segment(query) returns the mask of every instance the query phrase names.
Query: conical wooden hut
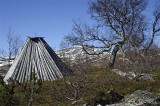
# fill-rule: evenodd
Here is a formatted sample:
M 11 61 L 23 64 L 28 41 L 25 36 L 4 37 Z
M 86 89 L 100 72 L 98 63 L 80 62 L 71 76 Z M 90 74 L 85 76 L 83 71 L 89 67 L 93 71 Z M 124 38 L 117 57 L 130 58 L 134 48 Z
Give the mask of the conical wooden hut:
M 41 80 L 44 81 L 48 80 L 49 81 L 55 80 L 59 78 L 61 78 L 72 75 L 72 71 L 66 66 L 52 49 L 45 41 L 43 38 L 44 37 L 28 37 L 28 38 L 21 51 L 17 57 L 16 58 L 6 75 L 4 79 L 5 82 L 8 82 L 9 79 L 15 80 L 19 82 L 19 83 L 28 82 L 32 81 L 33 77 L 33 74 L 36 78 Z

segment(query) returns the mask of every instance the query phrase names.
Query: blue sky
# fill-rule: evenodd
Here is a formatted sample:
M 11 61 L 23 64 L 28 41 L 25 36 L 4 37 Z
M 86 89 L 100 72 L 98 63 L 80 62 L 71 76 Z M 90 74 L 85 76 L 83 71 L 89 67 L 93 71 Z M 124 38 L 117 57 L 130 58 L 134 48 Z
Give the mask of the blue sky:
M 24 41 L 26 40 L 27 36 L 41 36 L 45 37 L 45 39 L 49 44 L 49 45 L 55 49 L 59 49 L 59 45 L 65 35 L 71 32 L 72 26 L 73 25 L 72 21 L 78 19 L 88 23 L 92 23 L 92 21 L 89 14 L 87 14 L 88 6 L 87 2 L 89 1 L 87 0 L 0 0 L 0 49 L 4 49 L 5 46 L 2 45 L 6 45 L 6 36 L 8 32 L 9 28 L 11 28 L 15 35 L 20 35 Z M 150 5 L 147 9 L 146 14 L 151 14 L 154 3 L 149 0 L 150 1 Z
M 41 36 L 45 37 L 45 40 L 53 47 L 57 49 L 58 49 L 59 45 L 59 44 L 63 39 L 64 35 L 68 34 L 71 30 L 73 24 L 72 23 L 73 19 L 81 19 L 85 21 L 90 21 L 90 17 L 86 12 L 88 7 L 87 0 L 0 0 L 0 45 L 2 45 L 6 44 L 6 35 L 8 32 L 9 26 L 16 35 L 21 35 L 21 36 L 24 41 L 26 40 L 26 36 Z

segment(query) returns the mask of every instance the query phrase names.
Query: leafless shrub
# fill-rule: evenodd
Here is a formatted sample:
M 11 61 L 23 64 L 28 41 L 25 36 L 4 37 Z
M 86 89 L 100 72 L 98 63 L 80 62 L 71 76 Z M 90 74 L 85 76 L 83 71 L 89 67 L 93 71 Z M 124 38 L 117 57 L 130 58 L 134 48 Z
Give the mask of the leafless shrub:
M 10 65 L 10 61 L 14 58 L 15 58 L 15 55 L 16 57 L 18 53 L 21 47 L 22 47 L 23 41 L 22 41 L 20 36 L 14 34 L 14 32 L 10 29 L 12 28 L 10 28 L 7 35 L 6 34 L 8 47 L 7 50 L 1 50 L 0 52 L 2 56 L 7 58 Z

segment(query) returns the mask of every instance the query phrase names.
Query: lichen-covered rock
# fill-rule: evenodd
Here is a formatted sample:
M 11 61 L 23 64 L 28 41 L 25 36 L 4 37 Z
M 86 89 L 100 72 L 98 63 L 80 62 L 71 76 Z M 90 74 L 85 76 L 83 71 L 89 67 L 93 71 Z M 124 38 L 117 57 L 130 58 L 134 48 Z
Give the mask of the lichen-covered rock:
M 136 104 L 151 103 L 155 103 L 159 101 L 156 101 L 160 99 L 160 97 L 159 96 L 151 93 L 152 92 L 137 90 L 139 91 L 135 91 L 133 94 L 126 96 L 125 97 L 125 102 L 130 103 Z
M 152 74 L 142 73 L 128 72 L 124 72 L 118 69 L 112 69 L 112 73 L 113 72 L 121 76 L 126 77 L 132 80 L 141 81 L 156 81 L 154 80 L 158 77 L 156 75 Z
M 147 91 L 136 90 L 138 91 L 136 91 L 133 93 L 124 97 L 123 103 L 118 104 L 106 105 L 109 106 L 160 106 L 160 96 L 157 95 Z
M 140 74 L 139 77 L 138 75 L 136 80 L 141 81 L 156 81 L 154 80 L 158 77 L 157 76 L 152 74 L 148 74 L 142 73 L 144 74 Z

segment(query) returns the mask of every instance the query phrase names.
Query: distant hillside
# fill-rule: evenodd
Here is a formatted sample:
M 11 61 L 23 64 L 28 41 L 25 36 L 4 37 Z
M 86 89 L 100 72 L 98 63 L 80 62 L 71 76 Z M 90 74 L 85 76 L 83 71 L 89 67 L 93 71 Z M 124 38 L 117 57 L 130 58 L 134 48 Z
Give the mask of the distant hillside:
M 61 58 L 66 58 L 74 61 L 75 59 L 79 58 L 83 59 L 87 58 L 91 60 L 96 59 L 100 59 L 105 57 L 106 56 L 107 56 L 109 60 L 109 53 L 107 53 L 107 52 L 100 55 L 89 55 L 85 53 L 85 50 L 84 52 L 81 46 L 72 46 L 74 47 L 67 48 L 60 50 L 56 51 L 57 55 Z M 94 50 L 98 52 L 99 49 Z
M 69 59 L 74 60 L 77 56 L 82 55 L 80 56 L 85 56 L 86 54 L 82 49 L 82 47 L 80 46 L 74 46 L 72 47 L 63 49 L 55 51 L 57 55 L 61 58 L 71 58 Z
M 4 58 L 0 57 L 0 67 L 3 66 L 5 66 L 13 63 L 14 59 L 14 58 L 11 59 L 9 63 L 9 60 L 6 58 Z
M 5 75 L 9 69 L 10 65 L 13 63 L 14 59 L 13 57 L 10 61 L 8 59 L 0 57 L 0 76 L 4 77 Z

